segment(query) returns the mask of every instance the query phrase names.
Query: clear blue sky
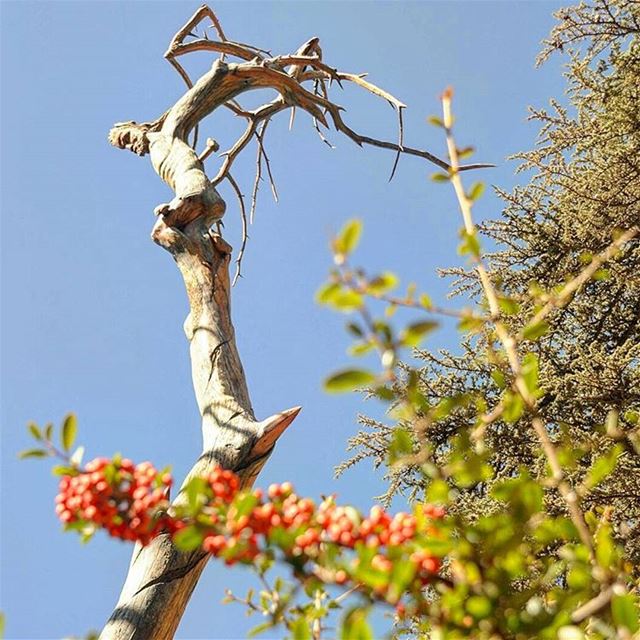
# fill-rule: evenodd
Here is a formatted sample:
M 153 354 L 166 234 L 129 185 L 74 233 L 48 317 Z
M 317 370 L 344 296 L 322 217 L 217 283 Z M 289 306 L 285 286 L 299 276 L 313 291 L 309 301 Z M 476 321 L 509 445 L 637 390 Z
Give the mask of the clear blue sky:
M 89 457 L 121 451 L 133 459 L 171 465 L 180 479 L 200 450 L 199 420 L 191 387 L 187 344 L 181 329 L 187 307 L 182 282 L 170 256 L 149 240 L 154 205 L 167 200 L 168 192 L 144 159 L 108 146 L 105 136 L 114 121 L 154 119 L 183 92 L 182 81 L 161 56 L 175 31 L 198 6 L 198 2 L 7 2 L 0 2 L 2 30 L 2 508 L 1 607 L 7 615 L 7 638 L 58 638 L 102 627 L 117 598 L 132 549 L 99 534 L 87 548 L 61 530 L 52 509 L 56 486 L 46 462 L 16 460 L 16 452 L 30 445 L 24 429 L 28 420 L 57 422 L 70 409 L 78 413 L 81 439 Z M 270 129 L 268 146 L 281 197 L 277 207 L 264 188 L 245 263 L 245 277 L 234 291 L 233 310 L 239 347 L 258 417 L 298 404 L 305 409 L 280 442 L 258 483 L 289 480 L 308 496 L 338 492 L 341 499 L 367 507 L 383 485 L 368 466 L 361 466 L 335 482 L 332 468 L 344 458 L 346 439 L 356 430 L 357 412 L 380 412 L 357 397 L 325 396 L 320 387 L 325 374 L 348 362 L 343 319 L 314 305 L 313 294 L 330 267 L 326 238 L 349 217 L 363 217 L 366 231 L 356 260 L 371 269 L 392 269 L 442 300 L 447 285 L 434 274 L 437 266 L 456 264 L 458 217 L 450 190 L 425 179 L 435 168 L 415 158 L 402 158 L 395 181 L 388 183 L 392 154 L 371 148 L 363 150 L 331 133 L 335 151 L 320 143 L 306 114 L 298 114 L 292 133 L 284 115 Z M 505 156 L 533 145 L 535 127 L 525 122 L 527 104 L 540 105 L 563 92 L 559 61 L 534 70 L 534 59 L 558 2 L 218 2 L 214 6 L 229 37 L 286 54 L 314 35 L 320 36 L 326 62 L 351 72 L 369 71 L 371 79 L 407 103 L 406 143 L 444 154 L 443 140 L 424 117 L 439 110 L 438 93 L 448 84 L 454 85 L 459 142 L 478 146 L 477 159 L 499 165 L 482 176 L 505 189 L 515 184 L 514 166 Z M 246 618 L 240 607 L 219 604 L 226 586 L 241 593 L 254 581 L 248 572 L 210 564 L 179 629 L 179 638 L 240 638 L 258 621 Z M 394 112 L 370 96 L 349 90 L 335 98 L 349 109 L 345 118 L 356 130 L 394 139 Z M 201 131 L 228 145 L 239 125 L 213 117 Z M 227 239 L 238 247 L 238 215 L 230 192 L 223 190 L 228 200 Z M 254 163 L 253 150 L 235 170 L 235 178 L 250 192 Z M 487 196 L 477 210 L 480 216 L 497 216 L 501 203 Z M 453 344 L 456 333 L 445 330 L 430 337 L 429 347 Z M 195 68 L 209 64 L 200 56 Z

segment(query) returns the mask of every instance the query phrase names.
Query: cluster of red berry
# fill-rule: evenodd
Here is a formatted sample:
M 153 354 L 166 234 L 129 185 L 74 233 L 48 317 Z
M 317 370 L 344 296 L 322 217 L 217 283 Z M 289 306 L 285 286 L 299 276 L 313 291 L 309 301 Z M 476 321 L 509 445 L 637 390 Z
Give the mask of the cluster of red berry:
M 422 517 L 401 512 L 392 517 L 381 506 L 374 506 L 366 517 L 353 507 L 337 505 L 333 498 L 325 499 L 318 507 L 312 500 L 297 496 L 291 483 L 275 484 L 268 488 L 266 501 L 261 490 L 239 493 L 239 479 L 232 471 L 216 468 L 201 486 L 201 497 L 189 506 L 179 506 L 170 512 L 167 496 L 171 481 L 170 474 L 159 474 L 149 462 L 135 465 L 129 460 L 113 461 L 101 457 L 87 464 L 83 471 L 74 476 L 65 476 L 61 479 L 56 511 L 64 523 L 85 523 L 106 529 L 110 535 L 146 544 L 163 530 L 175 535 L 187 527 L 200 538 L 204 550 L 231 565 L 238 562 L 248 564 L 270 548 L 279 550 L 299 567 L 310 561 L 317 567 L 331 566 L 324 579 L 340 584 L 356 579 L 360 566 L 359 554 L 352 555 L 349 550 L 367 547 L 370 551 L 369 562 L 372 569 L 390 578 L 373 588 L 378 597 L 387 598 L 395 559 L 400 553 L 413 564 L 415 572 L 413 583 L 416 589 L 427 583 L 440 568 L 440 560 L 421 548 L 420 537 L 436 534 L 432 523 L 444 515 L 442 508 L 426 505 L 422 507 Z M 397 595 L 387 599 L 397 602 Z
M 66 475 L 61 478 L 56 503 L 56 512 L 64 524 L 84 523 L 105 529 L 112 536 L 145 544 L 167 527 L 169 517 L 166 512 L 169 506 L 168 493 L 172 483 L 171 475 L 167 473 L 159 474 L 150 462 L 145 462 L 135 465 L 129 459 L 113 460 L 105 458 L 97 458 L 87 464 L 83 471 L 74 476 Z

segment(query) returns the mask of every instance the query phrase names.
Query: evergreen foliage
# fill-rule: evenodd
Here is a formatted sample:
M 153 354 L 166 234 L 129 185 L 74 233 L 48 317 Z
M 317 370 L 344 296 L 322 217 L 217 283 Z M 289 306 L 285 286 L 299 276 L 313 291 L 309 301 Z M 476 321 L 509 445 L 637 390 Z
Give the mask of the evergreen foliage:
M 497 243 L 498 250 L 489 257 L 491 276 L 502 292 L 505 318 L 513 331 L 521 330 L 536 306 L 552 299 L 559 286 L 577 275 L 592 256 L 606 248 L 619 233 L 640 223 L 640 3 L 617 0 L 602 0 L 557 11 L 558 24 L 544 44 L 540 62 L 557 50 L 567 55 L 567 106 L 553 99 L 549 109 L 531 109 L 531 118 L 541 125 L 535 149 L 515 156 L 521 162 L 519 171 L 530 176 L 528 184 L 500 194 L 506 205 L 500 219 L 483 224 L 482 232 Z M 620 258 L 606 265 L 563 308 L 556 310 L 536 332 L 544 335 L 521 346 L 522 356 L 528 349 L 538 354 L 541 395 L 538 409 L 557 448 L 572 485 L 583 489 L 582 507 L 612 519 L 616 538 L 625 545 L 627 557 L 637 566 L 640 561 L 640 454 L 637 431 L 640 408 L 640 241 L 633 239 Z M 431 405 L 460 394 L 472 394 L 494 407 L 513 378 L 492 333 L 485 331 L 464 339 L 460 353 L 416 351 L 424 361 L 418 386 Z M 452 507 L 473 520 L 498 508 L 490 492 L 496 482 L 515 476 L 523 465 L 538 479 L 545 475 L 546 461 L 525 410 L 518 408 L 486 427 L 486 443 L 493 476 L 461 490 Z M 476 407 L 467 403 L 430 425 L 426 435 L 438 466 L 451 465 L 452 439 L 468 431 L 476 416 Z M 338 471 L 369 457 L 378 466 L 386 464 L 395 428 L 369 418 L 360 419 L 365 428 L 349 442 L 357 454 Z M 387 467 L 389 498 L 397 491 L 409 490 L 414 498 L 423 496 L 429 484 L 418 465 Z M 478 276 L 474 270 L 453 269 L 446 272 L 455 277 L 454 293 L 483 299 Z M 549 514 L 562 514 L 566 508 L 555 488 L 547 489 L 544 503 Z M 614 470 L 600 482 L 593 475 L 595 467 Z

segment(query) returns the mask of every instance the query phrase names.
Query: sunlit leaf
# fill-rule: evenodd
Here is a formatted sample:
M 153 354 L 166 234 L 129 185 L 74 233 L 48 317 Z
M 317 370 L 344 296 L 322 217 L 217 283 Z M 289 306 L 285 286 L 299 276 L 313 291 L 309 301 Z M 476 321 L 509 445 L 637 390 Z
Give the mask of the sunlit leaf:
M 354 251 L 358 244 L 362 231 L 362 221 L 355 219 L 350 219 L 344 226 L 336 238 L 334 248 L 336 252 L 344 255 L 348 255 Z
M 385 272 L 375 277 L 367 283 L 366 290 L 374 294 L 383 294 L 397 287 L 398 283 L 398 279 L 396 275 L 391 272 Z
M 324 385 L 325 391 L 333 393 L 348 392 L 365 386 L 375 381 L 376 377 L 370 371 L 355 369 L 347 369 L 336 373 L 325 380 Z
M 485 184 L 482 182 L 476 182 L 472 184 L 472 185 L 467 197 L 471 202 L 475 201 L 480 198 L 483 194 L 485 190 Z
M 75 414 L 68 414 L 64 419 L 61 431 L 61 443 L 65 451 L 70 451 L 75 441 L 77 433 L 77 420 Z
M 17 455 L 20 459 L 33 458 L 41 458 L 46 457 L 50 454 L 45 450 L 39 449 L 29 449 L 21 452 Z
M 437 322 L 433 321 L 420 321 L 409 325 L 400 333 L 400 341 L 403 346 L 415 347 L 430 333 L 439 326 Z
M 31 421 L 28 425 L 28 429 L 34 439 L 38 440 L 42 440 L 43 438 L 42 432 L 36 424 L 32 422 Z

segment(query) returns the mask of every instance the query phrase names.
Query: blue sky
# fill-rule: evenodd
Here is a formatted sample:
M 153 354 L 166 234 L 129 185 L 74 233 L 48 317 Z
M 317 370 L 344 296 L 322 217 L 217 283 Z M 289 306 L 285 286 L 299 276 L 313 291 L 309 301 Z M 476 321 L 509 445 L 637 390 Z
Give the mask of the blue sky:
M 181 329 L 187 309 L 182 282 L 170 256 L 149 240 L 154 205 L 167 200 L 168 192 L 145 159 L 109 147 L 105 136 L 114 121 L 154 119 L 183 92 L 182 81 L 161 56 L 172 36 L 197 7 L 197 2 L 15 2 L 1 1 L 2 153 L 1 157 L 2 253 L 2 440 L 1 607 L 7 615 L 7 638 L 57 638 L 101 627 L 117 599 L 132 549 L 99 534 L 86 548 L 71 533 L 64 536 L 52 510 L 56 486 L 46 462 L 16 460 L 16 452 L 30 445 L 24 427 L 29 420 L 58 422 L 67 411 L 76 411 L 88 457 L 121 451 L 137 461 L 171 464 L 180 479 L 200 450 L 199 419 L 191 386 L 187 344 Z M 290 479 L 304 495 L 338 492 L 341 500 L 367 507 L 384 485 L 366 464 L 334 481 L 332 468 L 345 458 L 346 439 L 355 432 L 357 413 L 379 414 L 380 408 L 355 396 L 326 396 L 320 387 L 324 375 L 347 363 L 344 319 L 316 306 L 312 297 L 331 264 L 326 241 L 350 216 L 364 219 L 365 232 L 355 260 L 372 271 L 389 268 L 442 301 L 448 285 L 434 273 L 439 266 L 456 264 L 458 216 L 450 190 L 426 179 L 436 169 L 418 158 L 402 158 L 395 181 L 388 183 L 392 153 L 361 148 L 331 132 L 332 151 L 318 139 L 307 116 L 298 113 L 292 132 L 284 114 L 270 127 L 268 147 L 281 198 L 276 206 L 264 187 L 244 264 L 244 277 L 234 291 L 233 310 L 239 348 L 258 418 L 300 403 L 304 410 L 282 439 L 259 479 L 259 485 Z M 425 124 L 425 116 L 439 111 L 438 95 L 448 84 L 454 85 L 458 142 L 477 146 L 477 159 L 498 164 L 481 177 L 506 189 L 515 184 L 515 164 L 505 157 L 534 143 L 535 127 L 525 121 L 527 104 L 541 105 L 563 91 L 560 60 L 533 69 L 539 42 L 553 25 L 551 13 L 560 3 L 540 2 L 218 2 L 214 6 L 229 38 L 260 45 L 276 53 L 290 53 L 311 36 L 320 36 L 326 63 L 347 71 L 363 73 L 406 103 L 406 143 L 445 155 L 440 132 Z M 243 593 L 254 582 L 249 572 L 209 564 L 178 631 L 178 638 L 241 638 L 258 620 L 246 618 L 240 607 L 219 604 L 226 586 Z M 351 88 L 334 98 L 347 108 L 346 121 L 358 131 L 389 139 L 396 137 L 394 114 L 386 104 Z M 242 125 L 216 115 L 207 120 L 201 135 L 216 137 L 224 150 Z M 255 157 L 251 150 L 235 169 L 235 179 L 250 193 Z M 238 247 L 238 213 L 227 188 L 226 239 Z M 456 332 L 446 329 L 429 337 L 430 349 L 455 344 Z M 478 217 L 499 215 L 500 201 L 489 195 L 478 205 Z M 212 61 L 201 55 L 191 62 L 191 69 L 204 69 Z

